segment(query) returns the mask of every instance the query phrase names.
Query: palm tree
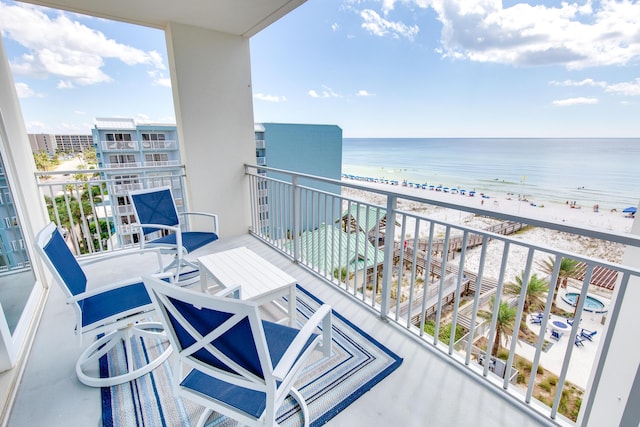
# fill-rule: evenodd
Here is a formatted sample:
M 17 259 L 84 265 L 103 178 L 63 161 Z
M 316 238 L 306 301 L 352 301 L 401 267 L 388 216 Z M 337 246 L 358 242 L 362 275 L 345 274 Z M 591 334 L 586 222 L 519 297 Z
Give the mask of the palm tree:
M 508 301 L 501 301 L 499 305 L 494 340 L 491 355 L 496 358 L 498 352 L 501 347 L 502 336 L 505 336 L 505 345 L 508 344 L 509 336 L 513 333 L 517 309 L 516 307 L 510 307 Z M 478 311 L 478 315 L 483 319 L 491 321 L 493 313 L 495 297 L 491 300 L 490 305 L 491 311 L 486 311 L 482 310 Z
M 534 273 L 529 280 L 525 296 L 523 311 L 526 316 L 531 310 L 540 310 L 544 308 L 545 304 L 545 297 L 549 290 L 549 283 L 544 278 L 540 278 Z M 521 293 L 523 283 L 524 271 L 518 276 L 516 276 L 514 282 L 505 283 L 505 294 L 519 296 Z
M 562 258 L 560 262 L 560 268 L 557 280 L 555 284 L 554 293 L 552 303 L 552 307 L 555 308 L 556 304 L 555 303 L 560 285 L 564 288 L 567 286 L 568 278 L 575 278 L 578 273 L 578 266 L 579 262 L 577 260 L 566 258 Z M 555 261 L 553 256 L 549 256 L 549 258 L 540 262 L 539 265 L 545 273 L 552 275 L 555 265 Z

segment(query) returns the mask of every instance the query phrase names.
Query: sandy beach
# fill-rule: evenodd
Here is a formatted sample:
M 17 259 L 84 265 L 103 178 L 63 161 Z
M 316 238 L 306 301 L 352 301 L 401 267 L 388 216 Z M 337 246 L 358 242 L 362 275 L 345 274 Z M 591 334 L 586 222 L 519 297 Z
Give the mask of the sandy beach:
M 517 195 L 492 196 L 483 199 L 479 194 L 473 197 L 439 191 L 379 183 L 358 181 L 344 178 L 344 182 L 356 182 L 362 186 L 411 195 L 428 199 L 484 209 L 488 211 L 517 215 L 535 219 L 563 223 L 617 233 L 629 233 L 634 219 L 619 211 L 602 210 L 594 211 L 593 206 L 579 206 L 571 207 L 570 203 L 566 204 L 551 203 L 539 200 L 519 201 Z M 624 250 L 624 245 L 606 242 L 542 228 L 533 227 L 511 237 L 537 245 L 547 246 L 586 256 L 604 259 L 611 262 L 620 263 Z M 399 205 L 400 209 L 432 218 L 480 229 L 484 228 L 497 221 L 469 213 L 415 202 L 400 200 Z M 494 278 L 498 277 L 502 247 L 500 242 L 493 241 L 489 243 L 484 274 Z M 510 280 L 521 272 L 525 265 L 527 252 L 523 247 L 513 246 L 510 255 L 506 278 Z M 375 204 L 385 205 L 385 197 L 360 190 L 344 188 L 343 195 Z M 480 248 L 468 250 L 465 267 L 473 270 L 478 268 Z M 535 262 L 540 261 L 549 255 L 536 253 Z M 404 238 L 412 238 L 413 227 L 408 226 L 406 230 L 410 230 Z M 398 226 L 395 238 L 402 241 L 401 231 Z M 610 294 L 607 290 L 593 289 L 592 292 Z M 426 237 L 427 230 L 420 230 L 420 237 Z
M 600 210 L 596 213 L 592 206 L 580 206 L 572 207 L 568 204 L 522 201 L 510 195 L 492 196 L 486 200 L 477 195 L 473 197 L 403 186 L 357 181 L 364 186 L 445 202 L 548 221 L 564 223 L 618 233 L 630 233 L 634 219 L 626 217 L 624 213 Z M 585 256 L 603 259 L 620 264 L 625 250 L 624 245 L 577 236 L 538 227 L 532 227 L 509 237 L 545 247 L 550 247 Z M 398 205 L 401 210 L 453 223 L 481 229 L 498 221 L 497 220 L 451 209 L 400 200 Z M 567 380 L 583 389 L 587 386 L 588 374 L 594 360 L 600 335 L 595 337 L 594 342 L 587 342 L 575 351 L 567 375 Z M 568 346 L 572 345 L 566 337 L 557 342 L 550 337 L 551 327 L 544 332 L 527 320 L 532 331 L 537 334 L 544 333 L 546 340 L 552 343 L 551 348 L 542 353 L 540 361 L 541 365 L 553 372 L 559 374 Z M 506 282 L 513 282 L 526 266 L 527 248 L 511 244 L 505 278 Z M 498 278 L 504 245 L 499 241 L 493 240 L 488 243 L 486 260 L 483 272 L 484 277 Z M 343 196 L 383 206 L 387 203 L 383 196 L 361 190 L 343 188 Z M 603 315 L 585 311 L 582 316 L 580 327 L 602 333 Z M 558 307 L 570 313 L 574 308 L 562 300 L 561 296 L 570 291 L 578 293 L 582 282 L 570 278 L 568 289 L 561 289 L 557 301 Z M 481 247 L 467 250 L 465 261 L 465 270 L 478 271 Z M 590 295 L 597 296 L 608 308 L 612 295 L 612 291 L 592 285 L 588 288 Z M 543 279 L 548 274 L 541 270 L 538 263 L 549 257 L 548 253 L 536 251 L 531 271 Z M 520 355 L 531 360 L 536 348 L 524 342 L 519 342 L 515 351 Z M 396 227 L 395 240 L 402 240 L 400 227 Z M 411 230 L 404 238 L 412 238 L 413 227 L 408 224 L 407 230 Z M 551 319 L 564 322 L 564 318 L 553 315 Z M 427 237 L 425 230 L 420 230 L 420 237 Z

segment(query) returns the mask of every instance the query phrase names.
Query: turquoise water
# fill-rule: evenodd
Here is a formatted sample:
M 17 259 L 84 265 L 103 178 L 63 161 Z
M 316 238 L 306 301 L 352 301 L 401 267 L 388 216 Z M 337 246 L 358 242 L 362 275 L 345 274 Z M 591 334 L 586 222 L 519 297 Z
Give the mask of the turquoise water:
M 583 309 L 587 311 L 599 313 L 606 312 L 604 303 L 596 298 L 591 296 L 587 296 Z M 562 298 L 564 301 L 575 307 L 579 294 L 575 293 L 566 293 Z
M 510 192 L 516 195 L 523 194 L 533 200 L 561 203 L 572 201 L 585 206 L 600 205 L 601 209 L 614 209 L 621 210 L 629 206 L 637 206 L 640 199 L 640 138 L 624 139 L 595 138 L 591 139 L 492 139 L 488 138 L 478 139 L 463 138 L 445 139 L 432 138 L 416 139 L 388 138 L 345 138 L 343 142 L 343 173 L 376 178 L 392 179 L 462 188 L 497 196 L 505 195 Z

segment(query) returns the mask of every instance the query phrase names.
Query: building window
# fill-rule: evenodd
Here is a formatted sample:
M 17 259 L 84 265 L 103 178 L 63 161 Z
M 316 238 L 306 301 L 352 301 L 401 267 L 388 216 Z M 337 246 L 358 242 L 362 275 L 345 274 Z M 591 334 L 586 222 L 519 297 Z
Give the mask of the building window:
M 162 133 L 143 133 L 141 134 L 143 142 L 144 141 L 164 141 L 166 136 Z
M 148 163 L 152 163 L 156 164 L 160 163 L 160 165 L 164 164 L 165 165 L 167 164 L 169 159 L 167 154 L 155 153 L 151 153 L 153 154 L 145 154 L 145 162 Z
M 17 217 L 15 216 L 11 217 L 5 217 L 4 220 L 5 224 L 5 228 L 9 229 L 10 228 L 16 227 L 18 226 Z
M 132 141 L 131 136 L 131 134 L 125 133 L 107 133 L 106 132 L 105 137 L 107 141 Z
M 22 239 L 18 239 L 20 240 L 13 240 L 11 243 L 12 250 L 15 252 L 20 251 L 25 249 L 24 240 Z
M 112 164 L 135 164 L 135 156 L 133 155 L 109 155 L 109 162 Z

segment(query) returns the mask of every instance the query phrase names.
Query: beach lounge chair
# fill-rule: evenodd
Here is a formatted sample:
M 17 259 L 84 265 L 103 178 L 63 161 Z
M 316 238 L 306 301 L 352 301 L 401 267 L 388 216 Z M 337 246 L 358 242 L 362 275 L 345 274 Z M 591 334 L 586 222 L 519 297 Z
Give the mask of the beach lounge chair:
M 544 317 L 542 313 L 534 313 L 530 314 L 530 320 L 532 324 L 536 324 L 540 325 L 542 322 L 543 317 Z
M 131 191 L 129 195 L 140 231 L 139 240 L 142 248 L 159 248 L 165 253 L 173 254 L 175 258 L 172 263 L 166 267 L 165 271 L 174 269 L 175 281 L 183 285 L 198 280 L 198 277 L 189 281 L 181 281 L 180 275 L 184 267 L 189 267 L 193 270 L 198 270 L 197 263 L 185 259 L 185 255 L 206 245 L 218 239 L 218 218 L 216 214 L 197 212 L 178 212 L 170 186 Z M 203 218 L 211 226 L 204 231 L 196 231 L 189 229 L 190 222 L 197 217 Z
M 580 335 L 576 335 L 574 342 L 574 344 L 578 347 L 582 347 L 584 346 L 583 342 L 584 340 Z
M 97 288 L 87 289 L 87 276 L 67 245 L 54 223 L 50 223 L 37 235 L 36 242 L 37 251 L 66 296 L 66 302 L 74 309 L 76 320 L 75 332 L 78 336 L 78 342 L 82 345 L 82 337 L 86 333 L 99 338 L 82 352 L 76 363 L 76 374 L 83 384 L 94 387 L 107 387 L 128 382 L 149 372 L 162 363 L 171 354 L 161 323 L 148 321 L 154 307 L 146 290 L 139 278 L 130 281 Z M 97 361 L 115 346 L 124 343 L 127 357 L 126 364 L 127 371 L 121 374 L 100 378 Z M 165 348 L 159 356 L 147 361 L 134 358 L 130 341 L 145 338 L 156 337 L 165 340 Z M 91 262 L 101 262 L 120 256 L 135 257 L 136 253 L 131 251 L 103 257 Z M 162 268 L 160 253 L 156 250 L 158 261 L 158 271 Z M 60 345 L 65 345 L 55 340 Z
M 592 341 L 593 337 L 597 334 L 597 331 L 592 331 L 585 329 L 581 329 L 581 331 L 580 336 L 590 341 Z
M 316 350 L 322 350 L 325 358 L 331 355 L 331 307 L 325 304 L 316 311 L 300 330 L 283 325 L 261 320 L 257 303 L 214 296 L 171 285 L 156 278 L 145 276 L 143 280 L 161 318 L 174 350 L 174 396 L 188 399 L 207 408 L 196 425 L 203 426 L 213 411 L 234 419 L 241 425 L 254 426 L 276 426 L 276 412 L 289 394 L 298 402 L 304 416 L 304 426 L 309 424 L 308 410 L 304 399 L 293 386 L 309 356 Z M 322 331 L 321 335 L 316 333 L 318 326 Z

